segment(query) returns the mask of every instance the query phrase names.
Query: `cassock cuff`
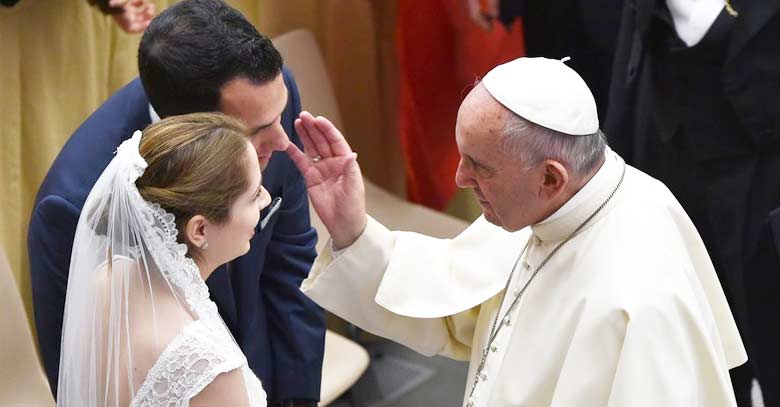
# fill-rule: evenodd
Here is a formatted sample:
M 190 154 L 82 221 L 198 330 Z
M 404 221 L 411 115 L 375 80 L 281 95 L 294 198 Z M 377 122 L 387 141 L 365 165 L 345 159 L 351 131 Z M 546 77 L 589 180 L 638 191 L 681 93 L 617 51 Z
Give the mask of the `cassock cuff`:
M 318 279 L 343 260 L 349 261 L 351 257 L 366 255 L 371 256 L 386 251 L 388 247 L 392 247 L 394 238 L 393 233 L 370 216 L 368 216 L 366 226 L 362 233 L 353 244 L 340 250 L 334 251 L 332 239 L 328 240 L 323 249 L 316 259 L 307 278 L 301 283 L 301 290 L 305 293 L 313 288 L 316 284 Z

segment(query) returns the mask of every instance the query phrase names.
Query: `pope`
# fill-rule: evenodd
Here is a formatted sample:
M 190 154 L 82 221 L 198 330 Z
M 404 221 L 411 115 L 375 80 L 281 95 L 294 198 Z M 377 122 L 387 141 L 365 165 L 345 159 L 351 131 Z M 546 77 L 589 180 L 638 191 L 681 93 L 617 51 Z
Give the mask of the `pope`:
M 608 147 L 599 125 L 594 97 L 580 76 L 562 61 L 539 58 L 521 58 L 494 68 L 474 87 L 460 106 L 454 133 L 461 157 L 455 181 L 459 187 L 472 189 L 485 213 L 455 239 L 437 239 L 411 232 L 390 231 L 366 214 L 363 182 L 356 156 L 338 130 L 327 119 L 302 113 L 295 126 L 305 145 L 305 154 L 292 145 L 287 151 L 305 177 L 311 201 L 332 239 L 315 262 L 301 289 L 319 305 L 369 332 L 394 340 L 428 356 L 437 354 L 470 361 L 464 406 L 737 406 L 727 370 L 747 362 L 746 353 L 720 285 L 699 234 L 675 198 L 663 184 L 629 165 Z

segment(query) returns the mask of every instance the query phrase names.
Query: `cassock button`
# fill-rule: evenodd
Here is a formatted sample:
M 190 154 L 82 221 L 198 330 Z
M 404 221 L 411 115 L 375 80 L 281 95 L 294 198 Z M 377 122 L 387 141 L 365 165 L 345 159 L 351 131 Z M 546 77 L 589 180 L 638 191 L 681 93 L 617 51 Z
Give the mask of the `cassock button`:
M 466 405 L 468 407 L 474 407 L 475 405 L 475 398 L 472 396 L 471 398 L 470 396 Z
M 533 238 L 533 243 L 536 247 L 537 246 L 541 245 L 542 241 L 541 240 L 538 236 L 534 235 Z
M 511 324 L 511 320 L 508 316 L 503 319 L 503 324 L 507 326 L 510 326 Z
M 497 352 L 498 349 L 496 345 L 491 345 L 490 350 L 493 352 Z
M 531 269 L 531 265 L 528 262 L 524 261 L 523 263 L 523 267 L 527 270 L 530 270 Z
M 481 380 L 486 381 L 488 380 L 488 376 L 486 372 L 483 371 L 480 375 Z

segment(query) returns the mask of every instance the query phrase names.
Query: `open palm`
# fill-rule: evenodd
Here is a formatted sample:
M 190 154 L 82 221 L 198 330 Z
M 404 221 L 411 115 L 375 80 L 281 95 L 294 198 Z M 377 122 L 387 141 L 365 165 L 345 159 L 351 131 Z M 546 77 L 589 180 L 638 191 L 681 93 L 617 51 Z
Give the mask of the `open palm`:
M 333 239 L 334 248 L 340 249 L 350 245 L 359 237 L 366 224 L 365 197 L 365 189 L 360 169 L 354 153 L 338 129 L 324 117 L 315 118 L 307 112 L 303 112 L 295 122 L 295 127 L 304 145 L 305 153 L 301 151 L 293 143 L 288 147 L 287 152 L 304 177 L 312 205 Z

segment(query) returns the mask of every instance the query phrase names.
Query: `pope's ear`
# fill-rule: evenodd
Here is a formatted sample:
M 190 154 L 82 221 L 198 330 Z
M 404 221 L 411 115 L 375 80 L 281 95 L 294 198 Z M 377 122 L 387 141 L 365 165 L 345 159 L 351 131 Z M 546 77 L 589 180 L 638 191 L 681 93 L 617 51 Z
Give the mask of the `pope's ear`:
M 202 247 L 207 241 L 206 232 L 205 232 L 208 221 L 203 215 L 195 215 L 186 222 L 184 228 L 186 240 L 191 244 L 197 247 Z
M 554 197 L 564 191 L 569 181 L 569 173 L 565 166 L 554 160 L 548 160 L 543 161 L 543 179 L 540 191 L 543 197 L 549 199 Z

